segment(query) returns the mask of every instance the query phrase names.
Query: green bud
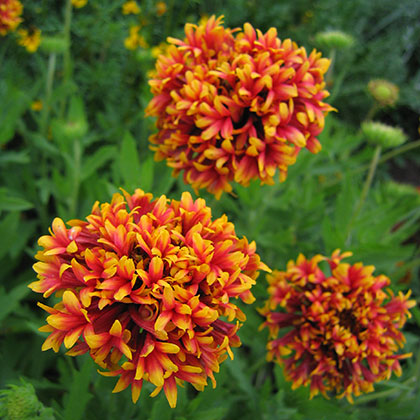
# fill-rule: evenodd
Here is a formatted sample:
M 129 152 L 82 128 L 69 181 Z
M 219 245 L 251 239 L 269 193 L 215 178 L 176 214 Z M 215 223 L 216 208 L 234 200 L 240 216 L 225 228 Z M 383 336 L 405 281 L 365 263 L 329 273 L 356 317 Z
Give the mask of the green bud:
M 320 32 L 315 35 L 315 42 L 320 48 L 333 49 L 343 49 L 351 47 L 355 43 L 355 39 L 351 35 L 341 31 L 335 30 L 329 30 L 331 31 Z
M 10 384 L 8 389 L 0 391 L 0 398 L 1 408 L 0 413 L 5 420 L 27 420 L 37 418 L 39 412 L 43 406 L 39 401 L 35 393 L 35 391 L 32 385 L 28 383 L 22 383 L 24 384 L 19 386 Z
M 68 49 L 69 45 L 68 46 L 68 41 L 63 38 L 64 37 L 56 36 L 44 36 L 43 34 L 42 38 L 41 49 L 47 52 L 52 53 L 63 53 Z
M 368 84 L 368 90 L 372 97 L 377 101 L 380 106 L 393 106 L 397 102 L 399 95 L 399 88 L 394 84 L 386 80 L 378 79 L 373 79 Z
M 362 123 L 361 130 L 363 134 L 368 142 L 375 145 L 379 145 L 385 148 L 396 147 L 404 143 L 407 139 L 407 137 L 403 131 L 398 127 L 393 127 L 379 122 L 367 121 Z

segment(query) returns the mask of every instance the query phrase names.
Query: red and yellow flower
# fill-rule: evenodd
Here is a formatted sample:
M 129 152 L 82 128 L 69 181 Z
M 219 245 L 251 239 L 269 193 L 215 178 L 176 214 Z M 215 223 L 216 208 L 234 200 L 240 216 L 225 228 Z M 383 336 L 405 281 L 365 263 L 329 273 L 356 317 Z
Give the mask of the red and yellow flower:
M 315 153 L 322 149 L 317 137 L 323 129 L 325 115 L 334 108 L 323 102 L 328 93 L 324 88 L 324 76 L 330 61 L 314 50 L 308 56 L 306 50 L 288 39 L 281 42 L 274 27 L 264 34 L 246 22 L 243 29 L 230 29 L 222 27 L 222 19 L 213 16 L 199 25 L 187 24 L 185 28 L 185 40 L 167 38 L 171 45 L 157 61 L 155 76 L 149 83 L 154 97 L 148 105 L 146 114 L 157 117 L 158 133 L 149 138 L 157 160 L 166 159 L 176 175 L 183 171 L 184 181 L 196 189 L 205 188 L 218 197 L 224 192 L 232 191 L 231 180 L 246 186 L 253 179 L 260 179 L 262 183 L 272 184 L 275 173 L 278 168 L 281 181 L 287 177 L 287 168 L 294 163 L 300 149 L 305 148 Z
M 120 376 L 113 392 L 118 392 L 131 385 L 133 402 L 137 402 L 144 379 L 157 386 L 153 396 L 163 389 L 171 407 L 176 406 L 177 386 L 185 381 L 202 391 L 209 377 L 215 387 L 214 372 L 218 372 L 220 363 L 229 355 L 233 358 L 231 348 L 241 345 L 236 332 L 246 317 L 235 303 L 233 298 L 252 304 L 254 298 L 250 290 L 260 269 L 268 270 L 255 252 L 255 243 L 237 237 L 232 223 L 224 216 L 214 220 L 203 199 L 193 200 L 189 193 L 184 193 L 180 201 L 168 201 L 165 196 L 156 199 L 139 189 L 133 194 L 115 194 L 111 203 L 95 204 L 86 221 L 72 220 L 68 222 L 69 227 L 59 218 L 54 219 L 50 235 L 42 236 L 38 242 L 43 249 L 35 256 L 39 261 L 33 266 L 39 278 L 28 287 L 46 297 L 54 293 L 63 300 L 52 308 L 40 303 L 39 305 L 48 312 L 47 323 L 41 330 L 50 333 L 43 346 L 43 351 L 52 348 L 56 353 L 63 342 L 73 356 L 89 352 L 94 361 L 103 368 L 105 376 Z
M 0 0 L 0 35 L 5 35 L 9 32 L 14 31 L 18 25 L 22 22 L 21 16 L 23 8 L 22 3 L 18 0 Z
M 287 271 L 276 271 L 267 276 L 269 284 L 269 298 L 264 307 L 260 312 L 266 319 L 262 326 L 268 327 L 270 334 L 268 345 L 268 360 L 273 360 L 284 366 L 284 371 L 287 379 L 293 382 L 292 388 L 309 385 L 311 397 L 320 392 L 326 396 L 329 391 L 336 392 L 338 397 L 346 396 L 352 402 L 352 395 L 358 396 L 363 392 L 373 392 L 373 384 L 384 379 L 389 379 L 392 373 L 401 374 L 400 360 L 411 356 L 411 354 L 396 354 L 398 348 L 403 346 L 405 339 L 400 330 L 410 316 L 409 309 L 415 305 L 415 300 L 409 300 L 410 292 L 404 295 L 401 291 L 396 297 L 390 289 L 383 290 L 390 284 L 390 279 L 384 275 L 373 276 L 374 267 L 358 263 L 351 265 L 340 260 L 353 254 L 349 252 L 341 254 L 337 249 L 330 258 L 318 255 L 309 260 L 300 254 L 296 262 L 290 261 L 287 266 Z M 324 261 L 328 262 L 331 273 L 325 273 L 320 266 Z M 279 330 L 287 328 L 288 332 L 279 337 Z

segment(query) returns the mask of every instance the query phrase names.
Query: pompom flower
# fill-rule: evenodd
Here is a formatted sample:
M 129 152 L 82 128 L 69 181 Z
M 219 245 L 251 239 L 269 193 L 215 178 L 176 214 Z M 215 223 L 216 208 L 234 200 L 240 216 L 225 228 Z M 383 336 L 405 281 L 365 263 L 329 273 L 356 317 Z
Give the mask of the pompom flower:
M 16 0 L 0 0 L 0 35 L 6 35 L 7 33 L 15 30 L 22 20 L 20 16 L 21 16 L 23 7 L 20 1 Z
M 260 269 L 268 270 L 255 252 L 255 243 L 236 236 L 233 224 L 229 223 L 226 216 L 213 220 L 210 209 L 203 199 L 192 200 L 190 193 L 184 193 L 180 201 L 168 201 L 165 196 L 156 199 L 138 189 L 134 194 L 115 194 L 111 203 L 95 204 L 86 221 L 70 220 L 68 229 L 59 217 L 53 221 L 51 235 L 42 236 L 38 242 L 43 249 L 35 257 L 40 261 L 33 265 L 39 279 L 28 286 L 33 290 L 47 297 L 54 293 L 63 300 L 52 308 L 39 303 L 49 314 L 46 325 L 40 330 L 50 333 L 41 349 L 58 351 L 62 342 L 72 356 L 89 352 L 96 363 L 106 370 L 103 375 L 120 377 L 113 391 L 118 392 L 131 385 L 133 402 L 137 402 L 144 379 L 157 386 L 152 396 L 157 395 L 163 388 L 171 408 L 176 405 L 178 383 L 189 382 L 198 390 L 203 390 L 209 377 L 215 387 L 214 372 L 218 372 L 220 363 L 232 354 L 231 348 L 241 345 L 236 332 L 246 317 L 233 301 L 237 298 L 249 304 L 255 299 L 250 291 Z
M 309 385 L 311 397 L 320 392 L 326 396 L 328 391 L 333 391 L 339 397 L 345 396 L 352 402 L 352 395 L 358 396 L 363 392 L 373 392 L 373 384 L 384 379 L 389 379 L 392 373 L 401 374 L 400 360 L 411 356 L 411 354 L 395 354 L 405 341 L 401 329 L 410 315 L 409 309 L 415 305 L 414 300 L 409 300 L 410 292 L 405 295 L 401 292 L 395 297 L 390 289 L 384 290 L 390 283 L 390 279 L 384 275 L 373 276 L 374 267 L 358 263 L 351 265 L 340 260 L 353 254 L 349 252 L 340 254 L 338 250 L 333 253 L 331 258 L 318 255 L 309 260 L 300 254 L 296 262 L 290 261 L 287 266 L 287 271 L 276 271 L 267 276 L 269 284 L 269 298 L 264 308 L 259 311 L 266 319 L 262 326 L 270 330 L 270 340 L 268 344 L 268 360 L 273 360 L 283 365 L 286 378 L 293 382 L 292 388 Z M 328 262 L 331 272 L 322 269 L 324 261 Z M 287 332 L 279 336 L 279 331 L 287 327 Z
M 213 16 L 199 25 L 185 24 L 185 40 L 167 38 L 171 44 L 164 55 L 159 56 L 156 65 L 155 77 L 149 81 L 154 96 L 146 110 L 146 114 L 157 117 L 158 133 L 150 137 L 156 160 L 166 159 L 176 175 L 183 171 L 184 181 L 196 189 L 205 188 L 217 197 L 232 190 L 231 180 L 246 186 L 253 179 L 260 179 L 262 183 L 272 184 L 275 173 L 279 168 L 280 180 L 286 179 L 288 166 L 294 163 L 299 150 L 305 147 L 315 154 L 322 148 L 316 137 L 323 129 L 325 115 L 334 108 L 322 101 L 328 95 L 323 78 L 330 61 L 314 50 L 308 57 L 304 47 L 299 47 L 289 39 L 280 41 L 275 28 L 269 29 L 265 34 L 246 23 L 243 30 L 233 30 L 222 27 L 222 19 Z

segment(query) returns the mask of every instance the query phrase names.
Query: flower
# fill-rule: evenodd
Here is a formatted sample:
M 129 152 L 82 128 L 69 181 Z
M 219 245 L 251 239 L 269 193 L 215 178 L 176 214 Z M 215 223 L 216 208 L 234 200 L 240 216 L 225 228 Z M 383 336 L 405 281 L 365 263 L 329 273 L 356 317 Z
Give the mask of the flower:
M 20 1 L 16 0 L 0 0 L 0 35 L 6 35 L 7 33 L 15 30 L 22 20 L 20 17 L 22 13 L 23 7 Z
M 137 25 L 135 26 L 130 27 L 130 35 L 124 40 L 124 44 L 127 49 L 134 50 L 138 48 L 138 47 L 147 48 L 148 45 L 146 40 L 145 39 L 142 35 L 139 35 L 140 26 Z
M 37 50 L 41 42 L 41 30 L 35 28 L 28 31 L 27 29 L 22 29 L 18 30 L 19 40 L 18 39 L 18 44 L 24 47 L 28 52 L 33 53 Z
M 132 0 L 125 2 L 122 7 L 122 13 L 126 15 L 131 14 L 139 14 L 141 10 L 136 1 Z
M 88 0 L 71 0 L 72 5 L 77 8 L 81 8 L 85 6 L 86 5 Z
M 309 385 L 311 397 L 319 393 L 326 395 L 328 391 L 335 391 L 339 398 L 345 396 L 352 402 L 352 394 L 357 396 L 364 392 L 372 392 L 374 383 L 390 377 L 392 373 L 401 374 L 400 360 L 411 356 L 411 354 L 394 354 L 405 340 L 400 330 L 410 316 L 409 309 L 415 305 L 414 300 L 408 300 L 410 292 L 405 295 L 401 292 L 396 296 L 388 289 L 384 290 L 390 283 L 390 279 L 384 275 L 373 276 L 374 267 L 358 263 L 351 265 L 340 260 L 352 255 L 349 251 L 342 254 L 337 249 L 330 258 L 319 255 L 307 260 L 301 253 L 296 262 L 290 261 L 287 266 L 287 271 L 275 271 L 268 276 L 269 288 L 269 298 L 264 307 L 260 312 L 266 319 L 262 326 L 270 330 L 270 340 L 268 344 L 268 360 L 273 360 L 283 365 L 287 379 L 293 382 L 292 388 Z M 324 261 L 328 262 L 331 273 L 324 272 L 321 268 Z M 279 331 L 284 328 L 290 329 L 287 333 L 279 337 Z M 278 311 L 281 307 L 285 311 Z
M 329 94 L 324 88 L 323 76 L 330 63 L 315 50 L 308 56 L 304 47 L 299 47 L 289 39 L 279 41 L 275 27 L 263 34 L 246 22 L 243 31 L 227 29 L 222 26 L 222 18 L 212 17 L 200 25 L 186 24 L 185 29 L 186 37 L 184 41 L 168 38 L 171 44 L 164 55 L 159 56 L 156 65 L 155 77 L 149 81 L 153 97 L 146 110 L 146 114 L 157 117 L 158 133 L 150 137 L 156 160 L 167 159 L 168 165 L 174 168 L 174 176 L 183 171 L 184 181 L 196 189 L 205 188 L 217 197 L 232 190 L 231 180 L 247 186 L 252 179 L 259 178 L 262 183 L 272 184 L 276 169 L 279 169 L 281 181 L 286 178 L 288 166 L 294 163 L 300 149 L 305 147 L 315 154 L 322 148 L 316 137 L 324 128 L 324 116 L 334 108 L 321 101 Z
M 361 130 L 363 134 L 368 142 L 374 145 L 378 145 L 386 148 L 395 147 L 399 146 L 406 142 L 407 138 L 406 134 L 398 127 L 394 127 L 380 122 L 370 121 L 366 121 L 361 124 Z
M 161 1 L 160 1 L 156 3 L 156 12 L 157 16 L 161 16 L 167 12 L 167 6 L 165 2 Z
M 118 392 L 131 385 L 133 402 L 137 402 L 144 379 L 157 387 L 151 395 L 156 396 L 163 388 L 171 408 L 176 405 L 177 386 L 189 381 L 197 390 L 203 390 L 209 377 L 215 387 L 214 374 L 228 354 L 232 357 L 231 348 L 241 345 L 237 332 L 245 317 L 233 300 L 238 298 L 246 303 L 252 303 L 255 299 L 250 291 L 260 269 L 269 270 L 255 252 L 255 243 L 237 237 L 234 228 L 225 215 L 214 220 L 203 199 L 193 200 L 189 193 L 183 193 L 181 200 L 168 201 L 164 195 L 154 201 L 152 195 L 137 189 L 134 194 L 115 194 L 111 203 L 95 204 L 86 221 L 70 220 L 68 229 L 59 217 L 53 221 L 51 235 L 42 236 L 38 242 L 43 249 L 35 257 L 40 261 L 33 265 L 39 279 L 28 286 L 33 290 L 47 297 L 54 293 L 63 300 L 52 308 L 39 303 L 49 314 L 46 325 L 39 330 L 51 333 L 41 349 L 58 351 L 62 342 L 72 356 L 89 352 L 94 361 L 104 369 L 104 376 L 120 376 L 113 392 Z
M 381 107 L 391 106 L 395 105 L 398 100 L 399 94 L 399 90 L 398 86 L 386 80 L 380 79 L 372 79 L 368 84 L 368 91 L 371 95 L 377 102 Z

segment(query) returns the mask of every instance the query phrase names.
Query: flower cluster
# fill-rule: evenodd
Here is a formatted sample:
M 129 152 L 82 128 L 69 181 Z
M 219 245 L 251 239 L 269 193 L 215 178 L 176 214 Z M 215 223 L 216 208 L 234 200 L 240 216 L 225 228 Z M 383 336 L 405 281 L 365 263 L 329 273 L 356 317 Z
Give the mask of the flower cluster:
M 126 15 L 131 14 L 138 14 L 142 11 L 141 10 L 136 1 L 132 0 L 125 2 L 122 6 L 122 13 Z
M 224 192 L 232 191 L 231 180 L 246 186 L 253 179 L 260 179 L 262 183 L 272 184 L 275 173 L 278 168 L 281 180 L 286 179 L 288 166 L 294 163 L 300 149 L 305 147 L 315 154 L 322 148 L 316 137 L 323 129 L 325 115 L 334 108 L 322 101 L 328 95 L 323 78 L 330 61 L 314 50 L 308 56 L 306 50 L 288 39 L 281 41 L 277 36 L 276 28 L 271 28 L 264 34 L 247 23 L 242 30 L 233 30 L 222 27 L 222 19 L 213 17 L 199 25 L 187 24 L 185 28 L 186 38 L 182 40 L 167 38 L 172 45 L 157 59 L 155 77 L 149 81 L 154 97 L 148 105 L 146 114 L 157 117 L 158 133 L 150 138 L 156 159 L 167 159 L 168 165 L 174 168 L 174 176 L 183 171 L 184 181 L 196 189 L 205 188 L 218 197 Z
M 15 30 L 22 20 L 20 17 L 22 13 L 23 7 L 19 0 L 0 0 L 0 35 L 6 35 L 7 33 Z
M 197 390 L 202 390 L 209 377 L 215 387 L 214 374 L 228 354 L 232 357 L 231 347 L 240 346 L 240 341 L 236 333 L 245 316 L 232 300 L 238 298 L 247 303 L 253 302 L 254 298 L 250 291 L 260 269 L 268 270 L 255 252 L 255 243 L 237 237 L 233 226 L 225 216 L 212 220 L 211 211 L 203 199 L 192 200 L 190 193 L 183 193 L 181 201 L 168 201 L 165 196 L 156 199 L 139 189 L 133 194 L 115 194 L 111 203 L 95 204 L 86 221 L 74 220 L 68 221 L 69 229 L 59 217 L 54 220 L 50 234 L 39 239 L 39 245 L 44 248 L 35 257 L 40 261 L 33 265 L 39 280 L 30 284 L 31 289 L 47 297 L 54 293 L 63 300 L 52 308 L 39 303 L 49 314 L 46 325 L 40 329 L 50 334 L 43 345 L 43 351 L 52 348 L 56 353 L 63 342 L 70 356 L 89 352 L 96 363 L 106 370 L 103 375 L 120 377 L 113 391 L 118 392 L 131 385 L 133 402 L 137 401 L 144 379 L 157 386 L 152 397 L 163 389 L 171 407 L 176 406 L 177 384 L 189 381 Z
M 296 262 L 290 260 L 286 271 L 275 271 L 268 277 L 270 298 L 260 313 L 267 318 L 263 325 L 269 329 L 271 339 L 268 344 L 268 358 L 284 365 L 285 375 L 293 384 L 293 388 L 310 384 L 311 397 L 320 392 L 325 395 L 329 391 L 335 391 L 338 397 L 346 396 L 352 402 L 352 394 L 358 396 L 362 392 L 372 392 L 374 383 L 390 377 L 393 371 L 398 375 L 402 372 L 399 360 L 409 357 L 411 354 L 395 354 L 405 341 L 400 329 L 410 315 L 409 309 L 415 305 L 414 300 L 409 300 L 410 292 L 396 296 L 389 290 L 383 289 L 391 283 L 385 275 L 373 276 L 374 267 L 357 263 L 353 265 L 340 261 L 352 253 L 340 254 L 338 249 L 330 258 L 318 255 L 308 260 L 300 254 Z M 319 265 L 326 261 L 329 265 L 331 272 L 327 274 L 322 271 Z M 279 329 L 288 328 L 288 332 L 279 338 Z M 285 311 L 277 311 L 281 307 Z

